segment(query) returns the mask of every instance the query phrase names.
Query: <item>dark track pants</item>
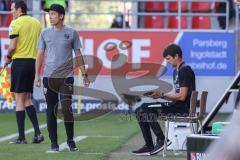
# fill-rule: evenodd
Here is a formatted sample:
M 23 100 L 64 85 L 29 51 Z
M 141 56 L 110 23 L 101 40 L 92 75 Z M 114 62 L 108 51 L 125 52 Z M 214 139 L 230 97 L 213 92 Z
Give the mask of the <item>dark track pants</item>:
M 142 104 L 139 108 L 137 108 L 135 112 L 136 116 L 137 119 L 146 145 L 150 148 L 154 147 L 153 146 L 153 142 L 151 133 L 150 128 L 151 128 L 157 138 L 157 140 L 164 140 L 165 137 L 159 124 L 157 121 L 161 116 L 165 116 L 171 114 L 188 115 L 188 109 L 184 107 L 174 106 L 170 104 L 168 106 L 160 102 L 156 102 L 158 103 L 146 103 Z M 153 105 L 155 104 L 162 104 L 164 105 L 160 108 L 150 108 L 148 107 L 149 105 Z
M 57 117 L 61 119 L 61 115 L 57 114 L 58 110 L 58 104 L 61 104 L 62 111 L 66 132 L 67 136 L 67 140 L 72 140 L 74 135 L 74 121 L 71 104 L 72 105 L 73 84 L 74 80 L 73 77 L 65 78 L 48 78 L 44 77 L 43 80 L 44 90 L 44 94 L 46 99 L 47 107 L 46 113 L 47 119 L 47 128 L 49 133 L 49 137 L 52 143 L 57 143 L 58 139 L 57 134 Z M 60 96 L 60 100 L 59 102 L 59 98 Z

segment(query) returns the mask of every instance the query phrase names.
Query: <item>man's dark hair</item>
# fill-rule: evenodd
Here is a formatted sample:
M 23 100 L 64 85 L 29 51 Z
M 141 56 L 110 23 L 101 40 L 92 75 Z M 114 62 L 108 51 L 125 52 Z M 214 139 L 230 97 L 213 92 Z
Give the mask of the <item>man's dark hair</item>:
M 26 14 L 27 12 L 27 6 L 25 2 L 21 0 L 20 1 L 18 0 L 12 2 L 15 3 L 15 7 L 16 9 L 21 8 L 22 12 L 22 13 Z
M 173 44 L 170 44 L 166 47 L 165 48 L 163 52 L 163 56 L 164 58 L 168 56 L 168 55 L 172 57 L 174 57 L 178 54 L 179 57 L 182 58 L 182 50 L 180 46 L 176 44 L 172 43 Z

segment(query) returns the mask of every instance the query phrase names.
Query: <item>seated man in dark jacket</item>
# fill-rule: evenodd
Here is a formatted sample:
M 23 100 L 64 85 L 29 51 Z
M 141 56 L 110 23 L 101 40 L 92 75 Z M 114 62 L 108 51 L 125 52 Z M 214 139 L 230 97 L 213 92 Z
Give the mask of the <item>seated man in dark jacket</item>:
M 162 107 L 156 108 L 152 108 L 148 106 L 156 104 L 163 104 L 159 102 L 155 103 L 144 103 L 135 111 L 138 122 L 142 132 L 145 143 L 143 147 L 137 150 L 133 151 L 134 154 L 139 155 L 152 155 L 157 153 L 163 150 L 164 142 L 165 137 L 159 124 L 157 121 L 158 117 L 161 117 L 161 115 L 174 114 L 188 115 L 189 111 L 191 93 L 195 90 L 195 75 L 191 67 L 184 63 L 182 56 L 182 50 L 178 45 L 174 44 L 170 44 L 164 49 L 163 56 L 169 64 L 175 68 L 173 75 L 173 79 L 175 91 L 174 93 L 162 93 L 158 91 L 151 92 L 147 96 L 155 99 L 160 98 L 171 101 L 166 105 L 162 105 Z M 157 138 L 155 146 L 153 142 L 150 129 L 151 128 Z M 167 145 L 172 144 L 168 139 Z

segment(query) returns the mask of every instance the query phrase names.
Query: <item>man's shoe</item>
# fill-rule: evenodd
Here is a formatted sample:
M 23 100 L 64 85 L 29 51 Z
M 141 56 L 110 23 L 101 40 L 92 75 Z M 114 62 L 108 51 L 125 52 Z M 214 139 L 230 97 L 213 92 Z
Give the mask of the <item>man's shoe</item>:
M 42 143 L 40 142 L 44 141 L 44 136 L 42 134 L 38 134 L 40 135 L 35 136 L 32 141 L 32 143 Z
M 145 145 L 143 147 L 137 150 L 131 152 L 134 153 L 136 155 L 142 156 L 140 155 L 145 156 L 143 155 L 147 156 L 151 154 L 150 153 L 153 149 L 154 148 L 150 148 Z
M 9 142 L 9 144 L 27 144 L 27 142 L 24 138 L 23 140 L 21 139 L 17 139 L 14 141 Z
M 47 152 L 48 153 L 58 153 L 59 151 L 59 145 L 57 143 L 53 143 L 52 142 L 51 147 Z
M 150 153 L 150 155 L 153 155 L 158 153 L 164 149 L 164 140 L 158 140 L 154 147 L 154 148 Z M 167 140 L 167 146 L 171 145 L 172 142 L 169 140 Z
M 75 143 L 74 140 L 71 140 L 67 141 L 67 142 L 69 149 L 70 152 L 76 152 L 80 150 L 77 148 Z

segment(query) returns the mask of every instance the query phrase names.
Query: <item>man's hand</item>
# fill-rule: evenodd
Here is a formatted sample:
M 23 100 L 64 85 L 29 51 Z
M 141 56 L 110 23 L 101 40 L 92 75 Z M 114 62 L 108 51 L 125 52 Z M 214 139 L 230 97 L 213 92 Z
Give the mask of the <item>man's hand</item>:
M 149 97 L 154 99 L 163 98 L 164 98 L 164 93 L 157 91 L 153 91 L 152 94 L 146 95 Z
M 34 83 L 36 87 L 41 87 L 41 81 L 39 76 L 35 76 L 35 78 Z
M 4 66 L 5 67 L 9 66 L 7 65 L 9 64 L 13 61 L 12 60 L 10 57 L 6 56 Z

